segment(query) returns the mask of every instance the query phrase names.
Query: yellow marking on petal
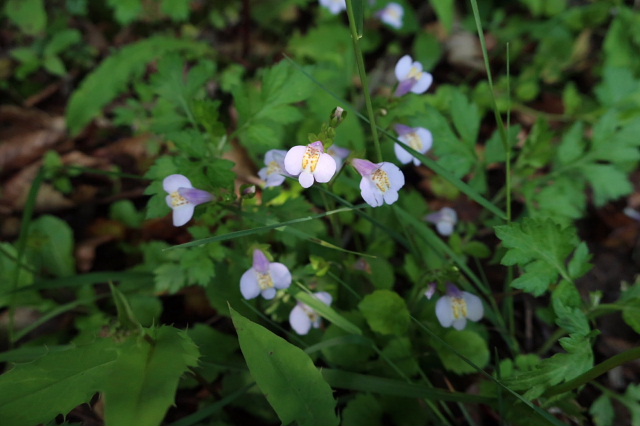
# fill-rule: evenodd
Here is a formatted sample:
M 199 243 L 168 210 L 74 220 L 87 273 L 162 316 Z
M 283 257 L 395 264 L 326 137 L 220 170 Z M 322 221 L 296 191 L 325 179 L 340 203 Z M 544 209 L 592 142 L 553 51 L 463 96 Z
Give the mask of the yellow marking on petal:
M 321 153 L 320 151 L 312 147 L 308 146 L 303 157 L 302 162 L 302 169 L 310 173 L 314 172 L 317 166 Z
M 422 140 L 419 135 L 415 132 L 411 132 L 406 135 L 408 139 L 409 145 L 415 150 L 421 152 L 423 148 L 423 144 Z
M 408 74 L 407 78 L 413 78 L 417 81 L 421 79 L 424 73 L 417 68 L 418 67 L 412 66 Z
M 172 207 L 178 207 L 184 205 L 189 204 L 189 201 L 184 198 L 184 197 L 180 195 L 178 191 L 173 191 L 175 192 L 170 193 Z
M 384 193 L 391 188 L 391 183 L 388 175 L 385 171 L 381 169 L 377 169 L 371 176 L 372 180 L 381 192 Z
M 467 309 L 467 305 L 466 301 L 462 298 L 456 297 L 452 297 L 452 306 L 453 314 L 455 319 L 467 318 L 468 314 Z
M 259 272 L 255 272 L 257 273 L 259 287 L 263 291 L 270 288 L 273 288 L 274 286 L 273 280 L 269 272 L 263 274 Z
M 276 173 L 280 174 L 282 171 L 282 170 L 279 164 L 275 161 L 272 161 L 268 164 L 267 169 L 267 174 L 268 176 L 273 174 Z

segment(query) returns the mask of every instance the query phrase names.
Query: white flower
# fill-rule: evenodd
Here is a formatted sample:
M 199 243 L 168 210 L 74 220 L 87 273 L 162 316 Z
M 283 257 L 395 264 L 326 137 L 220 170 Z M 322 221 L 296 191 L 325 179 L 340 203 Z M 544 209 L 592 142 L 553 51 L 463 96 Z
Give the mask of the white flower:
M 423 70 L 422 64 L 418 62 L 413 62 L 411 56 L 405 55 L 397 62 L 395 69 L 395 73 L 398 80 L 399 84 L 396 90 L 395 96 L 399 97 L 410 92 L 418 94 L 424 93 L 430 86 L 432 84 L 433 78 L 431 74 Z
M 246 271 L 242 276 L 240 282 L 240 289 L 242 294 L 245 299 L 252 299 L 256 297 L 260 294 L 266 299 L 270 299 L 274 298 L 278 289 L 285 289 L 290 286 L 292 279 L 291 273 L 284 264 L 275 262 L 269 262 L 265 254 L 260 250 L 256 249 L 253 255 L 253 267 Z
M 434 223 L 439 233 L 444 236 L 448 236 L 452 234 L 455 226 L 457 222 L 457 214 L 455 210 L 449 207 L 445 207 L 437 212 L 429 214 L 424 218 L 429 222 Z
M 335 173 L 337 165 L 334 159 L 328 154 L 324 153 L 324 147 L 321 141 L 317 141 L 305 146 L 295 146 L 288 151 L 284 160 L 285 170 L 290 174 L 298 177 L 300 184 L 305 188 L 310 187 L 316 181 L 323 183 L 329 182 Z
M 211 201 L 214 197 L 209 192 L 194 188 L 188 178 L 179 174 L 175 174 L 167 177 L 163 180 L 163 189 L 170 194 L 166 196 L 167 205 L 173 210 L 173 222 L 174 226 L 181 226 L 187 223 L 192 217 L 196 206 L 203 203 Z
M 351 150 L 338 146 L 334 144 L 327 150 L 327 154 L 328 154 L 333 158 L 336 163 L 336 171 L 339 171 L 341 169 L 345 159 L 351 154 Z
M 466 325 L 467 319 L 474 321 L 478 321 L 483 317 L 484 311 L 482 302 L 480 298 L 470 293 L 459 290 L 454 284 L 448 284 L 448 288 L 447 295 L 441 297 L 436 304 L 436 315 L 440 323 L 444 327 L 453 327 L 458 330 L 464 329 Z
M 307 335 L 311 328 L 319 328 L 321 324 L 321 319 L 317 312 L 307 305 L 299 301 L 296 306 L 292 310 L 289 317 L 289 321 L 292 328 L 298 335 Z M 332 295 L 326 292 L 318 292 L 313 295 L 325 304 L 330 306 L 332 302 Z
M 331 13 L 335 15 L 346 9 L 346 1 L 344 0 L 319 0 L 320 5 L 328 9 Z
M 396 29 L 400 29 L 403 23 L 402 21 L 404 13 L 402 6 L 398 3 L 392 2 L 387 5 L 384 9 L 377 13 L 377 15 L 381 20 L 383 22 L 391 26 Z
M 284 170 L 284 159 L 287 153 L 286 150 L 273 149 L 266 152 L 265 157 L 265 167 L 259 170 L 258 174 L 260 178 L 266 182 L 265 187 L 272 187 L 281 185 L 284 181 L 286 176 L 291 176 Z
M 437 288 L 437 284 L 434 282 L 430 283 L 429 283 L 426 291 L 425 292 L 425 298 L 426 296 L 429 301 L 433 296 Z
M 383 203 L 392 204 L 398 199 L 398 190 L 403 187 L 405 182 L 404 176 L 398 167 L 391 163 L 385 162 L 376 164 L 364 159 L 353 159 L 352 163 L 357 170 L 362 176 L 360 185 L 361 195 L 366 202 L 373 207 L 381 206 Z
M 395 129 L 399 136 L 398 139 L 420 153 L 425 154 L 432 147 L 433 139 L 431 132 L 423 127 L 412 128 L 401 124 L 396 124 Z M 420 161 L 407 151 L 400 145 L 396 143 L 394 147 L 395 153 L 399 161 L 403 164 L 407 164 L 412 161 L 416 166 L 420 165 Z

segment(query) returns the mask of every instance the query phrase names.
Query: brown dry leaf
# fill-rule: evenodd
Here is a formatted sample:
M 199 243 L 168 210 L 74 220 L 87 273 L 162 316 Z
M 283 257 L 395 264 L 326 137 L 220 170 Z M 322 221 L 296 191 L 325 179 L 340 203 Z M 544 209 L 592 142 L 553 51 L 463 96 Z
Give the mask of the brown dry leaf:
M 0 106 L 0 156 L 0 169 L 4 173 L 22 168 L 39 158 L 47 151 L 61 144 L 66 133 L 66 124 L 63 116 L 51 116 L 39 110 L 22 108 L 14 106 Z

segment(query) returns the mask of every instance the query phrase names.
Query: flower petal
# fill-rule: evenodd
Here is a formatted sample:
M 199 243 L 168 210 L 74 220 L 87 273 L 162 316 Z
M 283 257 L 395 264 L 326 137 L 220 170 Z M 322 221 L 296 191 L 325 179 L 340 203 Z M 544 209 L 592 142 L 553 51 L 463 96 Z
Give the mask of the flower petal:
M 386 204 L 390 205 L 394 203 L 398 200 L 399 196 L 398 192 L 392 189 L 390 189 L 383 193 L 383 198 Z
M 423 72 L 422 77 L 414 84 L 410 90 L 412 93 L 419 94 L 426 92 L 431 85 L 433 81 L 433 76 L 427 72 Z
M 453 232 L 454 226 L 451 222 L 445 221 L 440 221 L 436 223 L 436 227 L 439 234 L 444 236 L 448 236 L 452 234 Z
M 331 155 L 324 153 L 321 154 L 313 174 L 317 182 L 324 183 L 329 182 L 335 174 L 337 166 L 336 162 Z
M 269 269 L 274 285 L 275 289 L 285 289 L 290 286 L 292 281 L 292 277 L 290 272 L 288 268 L 283 264 L 278 262 L 270 263 Z
M 363 176 L 360 183 L 361 195 L 365 202 L 369 204 L 370 206 L 375 207 L 381 206 L 383 203 L 383 199 L 382 194 L 368 176 Z
M 289 317 L 289 321 L 292 328 L 297 334 L 302 335 L 307 335 L 311 327 L 311 321 L 309 317 L 300 305 L 296 305 L 292 310 Z
M 240 282 L 240 290 L 244 298 L 248 300 L 252 299 L 258 296 L 261 290 L 258 281 L 257 277 L 256 272 L 252 267 L 242 275 Z
M 314 298 L 315 297 L 327 305 L 331 306 L 333 299 L 333 298 L 331 294 L 327 292 L 318 292 L 314 294 Z
M 314 175 L 305 171 L 302 171 L 299 175 L 298 180 L 302 187 L 307 188 L 308 188 L 313 185 L 314 181 Z
M 308 147 L 300 145 L 292 147 L 287 153 L 284 159 L 284 163 L 285 169 L 290 175 L 296 176 L 300 174 L 302 170 L 302 161 Z
M 277 292 L 278 291 L 274 288 L 268 288 L 264 290 L 262 290 L 262 295 L 264 299 L 269 300 L 273 299 L 275 296 Z
M 180 188 L 192 188 L 192 184 L 188 178 L 182 175 L 178 174 L 174 174 L 167 177 L 163 180 L 163 187 L 166 192 L 171 193 L 175 192 Z
M 403 164 L 407 164 L 412 161 L 414 157 L 400 145 L 397 143 L 394 144 L 394 149 L 396 156 L 401 163 Z M 407 143 L 407 141 L 403 140 L 403 136 L 398 139 L 402 141 L 402 142 Z
M 178 193 L 190 203 L 196 206 L 213 200 L 213 195 L 206 191 L 200 189 L 194 188 L 187 188 L 183 187 L 178 189 Z
M 481 299 L 477 296 L 467 292 L 462 292 L 462 299 L 466 302 L 467 306 L 467 318 L 473 321 L 478 321 L 482 318 L 484 314 L 484 310 L 483 305 Z
M 416 128 L 416 133 L 420 138 L 422 142 L 422 148 L 421 153 L 424 154 L 430 150 L 433 144 L 433 137 L 431 132 L 425 128 L 419 127 L 420 128 Z
M 186 224 L 193 216 L 195 208 L 194 204 L 186 204 L 173 208 L 173 225 L 177 227 Z
M 452 301 L 450 296 L 443 296 L 437 301 L 435 310 L 436 316 L 443 327 L 450 327 L 454 321 L 454 317 L 452 305 Z
M 265 274 L 269 272 L 270 263 L 264 252 L 256 248 L 253 253 L 253 269 L 261 274 Z
M 467 319 L 463 317 L 464 318 L 460 318 L 453 321 L 452 326 L 457 330 L 462 330 L 466 327 Z
M 395 68 L 395 72 L 396 78 L 400 81 L 405 80 L 409 73 L 412 65 L 412 59 L 410 55 L 405 55 L 398 61 Z
M 387 173 L 389 179 L 391 184 L 391 189 L 397 191 L 403 187 L 405 183 L 405 179 L 404 175 L 400 169 L 393 163 L 383 162 L 380 167 L 383 171 Z

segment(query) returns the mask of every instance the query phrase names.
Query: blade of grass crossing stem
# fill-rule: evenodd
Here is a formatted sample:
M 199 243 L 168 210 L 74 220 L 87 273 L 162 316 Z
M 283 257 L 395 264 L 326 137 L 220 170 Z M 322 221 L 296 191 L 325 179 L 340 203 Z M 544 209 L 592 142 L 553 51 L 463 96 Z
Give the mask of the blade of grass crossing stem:
M 327 305 L 311 294 L 309 290 L 302 286 L 303 290 L 293 295 L 297 300 L 309 306 L 327 320 L 348 333 L 358 335 L 362 335 L 362 330 L 341 315 L 328 305 Z
M 400 141 L 391 134 L 381 127 L 377 127 L 377 130 L 389 137 L 393 141 L 401 144 L 408 151 L 422 162 L 426 166 L 449 182 L 466 195 L 502 219 L 507 219 L 507 214 L 490 201 L 485 198 L 473 188 L 447 171 L 435 161 L 419 153 Z M 355 115 L 365 122 L 370 123 L 369 119 L 354 108 L 349 102 L 337 95 L 302 68 L 292 59 L 285 55 L 286 59 L 295 66 L 297 70 L 303 74 L 335 99 L 351 114 Z
M 352 206 L 350 207 L 345 207 L 319 214 L 295 219 L 255 228 L 238 231 L 212 237 L 201 239 L 167 248 L 164 250 L 171 250 L 179 248 L 195 247 L 219 241 L 224 241 L 252 235 L 287 226 L 321 218 L 338 213 L 356 210 L 356 211 L 361 207 Z
M 29 192 L 23 213 L 20 234 L 17 244 L 17 255 L 16 266 L 22 263 L 27 241 L 28 231 L 32 220 L 38 193 L 41 186 L 45 178 L 45 168 L 41 167 L 33 182 Z M 21 268 L 17 266 L 15 272 L 11 286 L 12 295 L 10 299 L 9 308 L 9 344 L 11 348 L 17 339 L 14 335 L 15 317 L 15 290 L 18 285 L 20 276 Z
M 543 418 L 556 426 L 566 426 L 565 424 L 544 410 L 529 401 L 521 395 L 512 390 L 490 374 L 480 368 L 450 345 L 443 339 L 435 333 L 433 332 L 425 325 L 413 316 L 411 316 L 411 319 L 432 338 L 436 340 L 441 344 L 446 347 L 466 363 L 472 367 L 478 372 L 497 385 L 522 402 Z M 492 397 L 492 402 L 494 401 Z

